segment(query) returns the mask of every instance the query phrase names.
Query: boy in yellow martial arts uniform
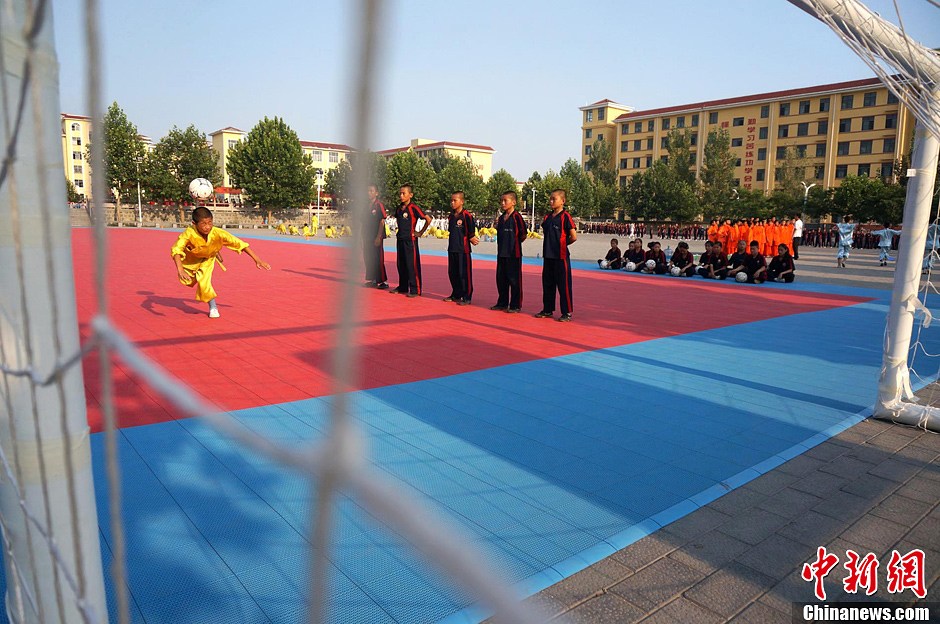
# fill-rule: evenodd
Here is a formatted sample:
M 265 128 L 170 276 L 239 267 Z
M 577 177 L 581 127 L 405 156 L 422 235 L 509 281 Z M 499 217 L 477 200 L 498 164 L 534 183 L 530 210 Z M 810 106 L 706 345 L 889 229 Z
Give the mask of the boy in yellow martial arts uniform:
M 258 269 L 270 270 L 270 265 L 259 258 L 250 248 L 248 244 L 223 229 L 213 227 L 213 219 L 211 211 L 204 207 L 197 207 L 192 214 L 193 224 L 179 235 L 178 239 L 172 248 L 171 253 L 177 268 L 179 281 L 184 285 L 196 288 L 196 300 L 209 303 L 209 318 L 216 318 L 220 316 L 215 300 L 217 295 L 211 284 L 212 273 L 221 248 L 226 247 L 240 253 L 244 251 L 255 263 Z

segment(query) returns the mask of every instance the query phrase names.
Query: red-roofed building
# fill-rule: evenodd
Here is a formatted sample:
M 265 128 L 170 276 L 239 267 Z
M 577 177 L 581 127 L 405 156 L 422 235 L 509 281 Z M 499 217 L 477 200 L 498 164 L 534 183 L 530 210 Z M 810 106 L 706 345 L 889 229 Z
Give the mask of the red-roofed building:
M 895 160 L 909 152 L 914 117 L 877 78 L 871 78 L 638 111 L 606 100 L 582 107 L 582 164 L 586 166 L 593 143 L 600 134 L 613 142 L 613 165 L 618 171 L 621 185 L 659 160 L 668 161 L 667 136 L 675 128 L 689 132 L 696 171 L 704 158 L 704 147 L 709 132 L 724 129 L 729 133 L 732 152 L 738 156 L 735 172 L 738 184 L 745 188 L 769 191 L 774 188 L 776 169 L 789 153 L 801 155 L 806 165 L 806 180 L 827 187 L 838 186 L 847 175 L 877 176 L 888 179 L 892 177 Z
M 445 155 L 452 158 L 466 158 L 471 161 L 484 181 L 488 180 L 492 173 L 492 156 L 495 151 L 492 147 L 481 145 L 448 141 L 439 141 L 419 138 L 412 140 L 409 146 L 381 150 L 376 153 L 389 158 L 400 152 L 413 151 L 419 156 L 428 159 L 435 155 Z

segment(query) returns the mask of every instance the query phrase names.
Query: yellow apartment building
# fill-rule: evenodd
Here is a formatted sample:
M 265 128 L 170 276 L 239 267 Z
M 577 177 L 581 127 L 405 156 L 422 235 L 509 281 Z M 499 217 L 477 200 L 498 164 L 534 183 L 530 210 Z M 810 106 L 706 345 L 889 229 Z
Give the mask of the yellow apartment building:
M 447 141 L 440 141 L 418 138 L 411 141 L 409 146 L 383 150 L 376 152 L 380 155 L 390 158 L 400 152 L 413 151 L 422 158 L 429 159 L 435 155 L 445 155 L 452 158 L 464 158 L 469 159 L 483 180 L 487 181 L 492 175 L 492 157 L 495 152 L 493 147 Z
M 92 189 L 91 171 L 85 159 L 86 149 L 90 142 L 91 134 L 91 117 L 62 113 L 61 118 L 61 143 L 65 177 L 72 182 L 77 193 L 85 198 L 90 198 Z
M 600 136 L 615 141 L 612 166 L 617 169 L 621 185 L 659 160 L 668 160 L 667 137 L 672 128 L 686 129 L 690 134 L 696 173 L 704 157 L 704 147 L 709 131 L 726 129 L 730 136 L 732 152 L 737 156 L 735 175 L 737 184 L 743 188 L 770 191 L 775 187 L 775 171 L 789 146 L 805 157 L 808 168 L 807 179 L 825 187 L 837 187 L 846 176 L 876 176 L 891 180 L 895 160 L 909 152 L 913 134 L 914 117 L 877 78 L 872 78 L 640 111 L 606 100 L 582 107 L 582 164 L 586 165 L 594 141 Z

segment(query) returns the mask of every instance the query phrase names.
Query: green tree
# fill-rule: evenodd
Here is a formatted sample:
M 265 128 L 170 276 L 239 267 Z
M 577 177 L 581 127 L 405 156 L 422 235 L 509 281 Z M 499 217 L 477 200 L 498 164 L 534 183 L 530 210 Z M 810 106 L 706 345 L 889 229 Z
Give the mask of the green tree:
M 569 209 L 573 216 L 584 218 L 597 214 L 597 205 L 595 187 L 589 174 L 585 173 L 578 162 L 570 157 L 563 165 L 558 174 L 561 179 L 565 180 L 565 188 L 567 192 L 567 201 Z M 546 189 L 548 194 L 554 189 Z
M 143 176 L 140 166 L 146 151 L 136 126 L 129 121 L 124 111 L 118 106 L 117 102 L 112 102 L 103 118 L 105 183 L 115 196 L 115 217 L 119 222 L 122 198 L 131 191 L 136 192 L 136 186 Z M 86 160 L 91 163 L 91 146 L 89 145 L 86 152 Z
M 79 194 L 76 189 L 72 181 L 67 178 L 65 178 L 67 194 L 67 201 L 71 203 L 77 203 L 83 201 L 83 195 Z
M 438 191 L 436 204 L 441 210 L 446 212 L 450 210 L 450 199 L 453 192 L 460 191 L 464 192 L 465 207 L 473 213 L 482 214 L 486 207 L 487 201 L 487 189 L 476 168 L 468 158 L 450 158 L 438 175 Z
M 802 211 L 805 216 L 817 219 L 828 215 L 832 215 L 836 210 L 832 202 L 833 196 L 833 189 L 827 188 L 817 185 L 809 190 L 806 197 L 806 200 L 802 207 Z
M 740 188 L 737 192 L 737 197 L 730 205 L 730 210 L 725 216 L 733 218 L 748 218 L 752 217 L 761 218 L 768 218 L 772 212 L 772 207 L 767 196 L 762 190 Z
M 591 149 L 591 153 L 586 164 L 585 170 L 597 183 L 612 186 L 616 184 L 617 171 L 614 167 L 613 154 L 613 148 L 610 142 L 599 137 L 594 143 Z
M 647 199 L 648 203 L 647 216 L 654 219 L 668 218 L 679 222 L 690 221 L 698 215 L 699 210 L 694 190 L 690 184 L 680 179 L 669 165 L 661 161 L 657 161 L 643 174 L 648 177 L 645 182 L 647 186 Z
M 776 203 L 782 207 L 786 206 L 785 214 L 792 214 L 801 205 L 804 195 L 804 187 L 802 183 L 807 182 L 808 176 L 812 171 L 805 153 L 805 147 L 799 149 L 794 146 L 790 146 L 785 149 L 783 158 L 777 160 L 775 172 L 775 195 L 779 195 Z M 783 216 L 782 213 L 775 216 Z
M 637 172 L 632 177 L 626 186 L 621 190 L 621 197 L 626 210 L 632 220 L 645 220 L 651 218 L 650 213 L 652 201 L 652 192 L 649 183 L 649 179 L 645 172 Z
M 832 204 L 837 214 L 842 215 L 851 215 L 859 222 L 869 221 L 899 223 L 902 217 L 905 190 L 898 185 L 887 185 L 879 178 L 870 178 L 866 176 L 850 176 L 842 180 L 841 186 L 833 192 Z
M 521 199 L 530 211 L 533 207 L 531 205 L 533 201 L 533 197 L 532 192 L 534 188 L 538 193 L 542 179 L 541 175 L 538 171 L 534 171 L 523 186 L 521 192 Z
M 730 137 L 727 130 L 721 129 L 715 131 L 710 131 L 704 150 L 701 177 L 701 192 L 702 208 L 707 219 L 724 216 L 729 213 L 733 199 L 734 181 L 734 169 L 736 158 L 730 148 Z
M 487 195 L 486 203 L 488 212 L 498 211 L 502 194 L 508 191 L 518 191 L 515 179 L 509 172 L 504 169 L 500 169 L 494 173 L 486 183 Z M 518 207 L 521 208 L 521 202 Z
M 196 178 L 207 178 L 215 187 L 221 183 L 216 152 L 208 145 L 206 135 L 191 125 L 184 130 L 175 126 L 157 144 L 142 164 L 142 186 L 147 197 L 159 203 L 170 202 L 178 206 L 191 201 L 188 189 L 191 181 Z M 181 222 L 185 222 L 185 217 L 181 214 Z
M 410 150 L 396 154 L 388 161 L 387 168 L 385 200 L 387 205 L 392 208 L 399 205 L 400 201 L 398 195 L 400 187 L 405 184 L 412 184 L 414 192 L 414 201 L 425 209 L 433 209 L 433 203 L 437 196 L 438 180 L 435 172 L 428 162 Z
M 247 134 L 244 140 L 234 146 L 228 156 L 228 171 L 234 185 L 243 189 L 249 201 L 257 204 L 261 211 L 265 211 L 270 222 L 274 213 L 285 214 L 301 209 L 310 204 L 314 196 L 315 173 L 310 156 L 304 154 L 296 133 L 280 117 L 270 119 L 266 117 Z
M 668 164 L 673 171 L 677 179 L 695 187 L 695 174 L 692 170 L 693 158 L 691 147 L 691 139 L 688 129 L 682 129 L 674 128 L 669 133 L 667 139 L 667 147 L 669 154 L 669 159 Z
M 550 168 L 540 180 L 536 189 L 536 218 L 537 222 L 541 222 L 541 217 L 550 212 L 549 199 L 550 193 L 557 189 L 561 189 L 565 191 L 568 198 L 570 200 L 572 189 L 572 183 L 570 178 L 562 176 Z
M 385 189 L 387 161 L 383 156 L 370 152 L 356 152 L 351 154 L 336 167 L 327 171 L 324 180 L 324 189 L 333 199 L 337 208 L 346 208 L 352 196 L 349 187 L 360 166 L 368 167 L 368 179 L 370 184 L 375 184 L 381 197 L 385 195 Z

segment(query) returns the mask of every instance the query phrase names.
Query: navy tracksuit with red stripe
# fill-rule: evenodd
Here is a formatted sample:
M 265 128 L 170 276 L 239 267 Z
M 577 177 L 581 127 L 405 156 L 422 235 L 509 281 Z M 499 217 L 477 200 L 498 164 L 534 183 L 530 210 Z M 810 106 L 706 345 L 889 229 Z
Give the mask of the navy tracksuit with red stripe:
M 365 281 L 383 285 L 387 280 L 384 257 L 384 248 L 380 240 L 379 245 L 375 245 L 375 238 L 385 239 L 385 220 L 387 216 L 385 205 L 377 199 L 371 204 L 371 213 L 365 224 L 365 234 L 362 241 L 365 270 Z
M 559 295 L 560 308 L 563 315 L 572 313 L 573 309 L 571 264 L 568 249 L 570 231 L 576 229 L 569 213 L 564 209 L 557 214 L 550 214 L 545 217 L 542 224 L 543 240 L 543 269 L 542 274 L 543 296 L 543 312 L 555 312 L 555 293 Z
M 470 239 L 474 238 L 476 226 L 473 214 L 461 208 L 460 212 L 452 213 L 449 218 L 448 265 L 448 274 L 452 288 L 451 298 L 455 301 L 471 301 L 473 292 L 471 245 Z
M 398 228 L 397 235 L 397 265 L 399 276 L 399 285 L 396 290 L 401 293 L 411 293 L 421 295 L 422 289 L 420 255 L 416 229 L 416 223 L 418 219 L 428 220 L 426 215 L 414 202 L 410 202 L 406 205 L 401 205 L 396 209 L 395 216 Z
M 521 309 L 522 301 L 522 244 L 527 238 L 527 226 L 524 219 L 518 211 L 514 210 L 510 213 L 502 213 L 497 220 L 497 256 L 496 277 L 498 296 L 496 306 L 516 310 Z

